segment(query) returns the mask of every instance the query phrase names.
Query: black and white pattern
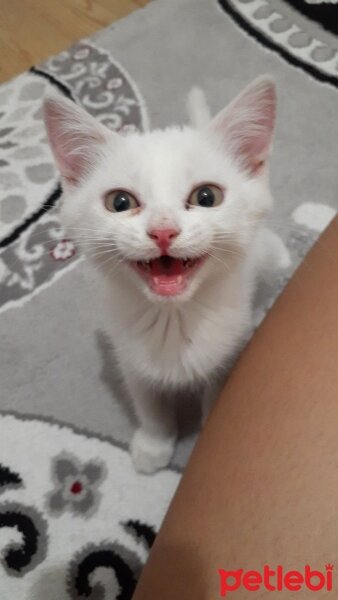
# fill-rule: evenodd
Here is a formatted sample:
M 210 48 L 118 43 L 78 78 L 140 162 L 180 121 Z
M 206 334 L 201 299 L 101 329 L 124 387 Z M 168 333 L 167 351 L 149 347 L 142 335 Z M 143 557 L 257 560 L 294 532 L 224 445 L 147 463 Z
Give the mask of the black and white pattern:
M 2 491 L 0 498 L 0 600 L 26 600 L 30 598 L 37 600 L 79 600 L 83 598 L 108 600 L 130 600 L 140 573 L 172 495 L 179 480 L 179 475 L 171 470 L 166 470 L 150 478 L 135 473 L 128 451 L 89 435 L 76 433 L 70 428 L 34 419 L 19 419 L 14 415 L 0 415 L 0 453 L 1 457 L 0 480 Z
M 338 6 L 322 7 L 309 6 L 302 0 L 219 0 L 220 4 L 228 15 L 245 31 L 260 43 L 281 56 L 291 64 L 302 69 L 312 76 L 337 88 L 338 84 L 338 50 L 337 39 L 335 35 L 338 31 Z

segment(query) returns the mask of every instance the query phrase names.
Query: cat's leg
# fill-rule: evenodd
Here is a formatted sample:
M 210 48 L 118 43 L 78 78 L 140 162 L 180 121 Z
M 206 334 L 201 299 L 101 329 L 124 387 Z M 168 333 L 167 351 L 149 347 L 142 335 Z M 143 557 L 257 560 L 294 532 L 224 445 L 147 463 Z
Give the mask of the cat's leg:
M 129 375 L 126 380 L 126 384 L 132 399 L 136 415 L 139 421 L 139 427 L 134 434 L 131 443 L 130 449 L 133 462 L 136 470 L 143 473 L 151 474 L 162 468 L 166 467 L 170 461 L 174 452 L 177 435 L 177 427 L 174 403 L 162 392 L 157 390 L 136 377 Z

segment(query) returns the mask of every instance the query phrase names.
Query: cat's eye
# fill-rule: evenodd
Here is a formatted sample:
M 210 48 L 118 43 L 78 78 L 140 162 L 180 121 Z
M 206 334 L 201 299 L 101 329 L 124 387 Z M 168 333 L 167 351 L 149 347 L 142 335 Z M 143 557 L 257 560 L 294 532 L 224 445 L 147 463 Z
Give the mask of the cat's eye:
M 224 196 L 224 192 L 217 186 L 212 184 L 208 184 L 197 187 L 193 190 L 188 200 L 188 206 L 198 206 L 208 208 L 217 206 L 221 204 Z
M 106 194 L 104 201 L 105 206 L 108 211 L 113 212 L 121 212 L 126 211 L 137 208 L 139 204 L 135 197 L 129 192 L 124 190 L 116 190 L 110 192 Z

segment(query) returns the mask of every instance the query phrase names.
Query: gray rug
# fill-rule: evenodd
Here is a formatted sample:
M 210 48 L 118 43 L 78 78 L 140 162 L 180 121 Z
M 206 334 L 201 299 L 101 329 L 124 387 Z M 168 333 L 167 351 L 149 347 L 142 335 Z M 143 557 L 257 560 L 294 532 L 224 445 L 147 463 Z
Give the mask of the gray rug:
M 42 125 L 40 101 L 48 85 L 55 86 L 113 129 L 143 128 L 149 120 L 153 127 L 185 122 L 184 99 L 193 84 L 206 89 L 213 111 L 219 110 L 251 80 L 261 73 L 272 73 L 276 79 L 279 99 L 278 124 L 271 169 L 272 186 L 277 204 L 272 225 L 282 235 L 292 255 L 292 266 L 283 276 L 257 290 L 255 323 L 259 323 L 283 286 L 337 210 L 337 151 L 338 53 L 334 20 L 326 10 L 319 13 L 295 0 L 155 0 L 150 5 L 5 84 L 0 87 L 0 543 L 0 599 L 56 600 L 61 598 L 130 598 L 146 555 L 196 438 L 196 414 L 189 404 L 181 411 L 182 435 L 172 467 L 152 478 L 134 474 L 126 450 L 135 425 L 127 401 L 121 393 L 110 343 L 105 336 L 91 281 L 77 248 L 60 226 L 58 215 L 60 188 Z

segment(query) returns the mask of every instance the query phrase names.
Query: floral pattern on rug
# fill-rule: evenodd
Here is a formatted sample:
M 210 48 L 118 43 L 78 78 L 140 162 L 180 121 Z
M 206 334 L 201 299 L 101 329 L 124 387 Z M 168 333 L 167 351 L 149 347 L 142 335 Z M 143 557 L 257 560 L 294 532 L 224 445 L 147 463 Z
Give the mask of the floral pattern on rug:
M 58 177 L 47 141 L 43 123 L 41 106 L 43 97 L 51 86 L 80 104 L 95 117 L 111 129 L 126 132 L 146 128 L 147 116 L 144 104 L 136 85 L 123 68 L 106 52 L 97 48 L 87 40 L 82 40 L 72 47 L 0 87 L 0 309 L 22 302 L 39 288 L 50 283 L 57 274 L 77 260 L 78 256 L 74 244 L 67 239 L 58 217 L 58 206 L 61 194 Z
M 69 510 L 76 515 L 88 516 L 95 512 L 99 506 L 101 495 L 99 488 L 101 483 L 105 477 L 105 468 L 104 464 L 97 461 L 91 461 L 81 464 L 75 455 L 63 453 L 53 459 L 51 468 L 53 479 L 55 483 L 55 487 L 49 496 L 47 504 L 50 511 L 54 514 L 61 514 L 65 511 Z
M 171 498 L 179 481 L 179 475 L 168 468 L 150 477 L 135 473 L 128 451 L 89 434 L 75 432 L 71 428 L 35 419 L 0 414 L 0 490 L 0 596 L 2 600 L 27 600 L 32 597 L 36 600 L 79 600 L 85 598 L 92 600 L 130 600 L 141 571 Z

